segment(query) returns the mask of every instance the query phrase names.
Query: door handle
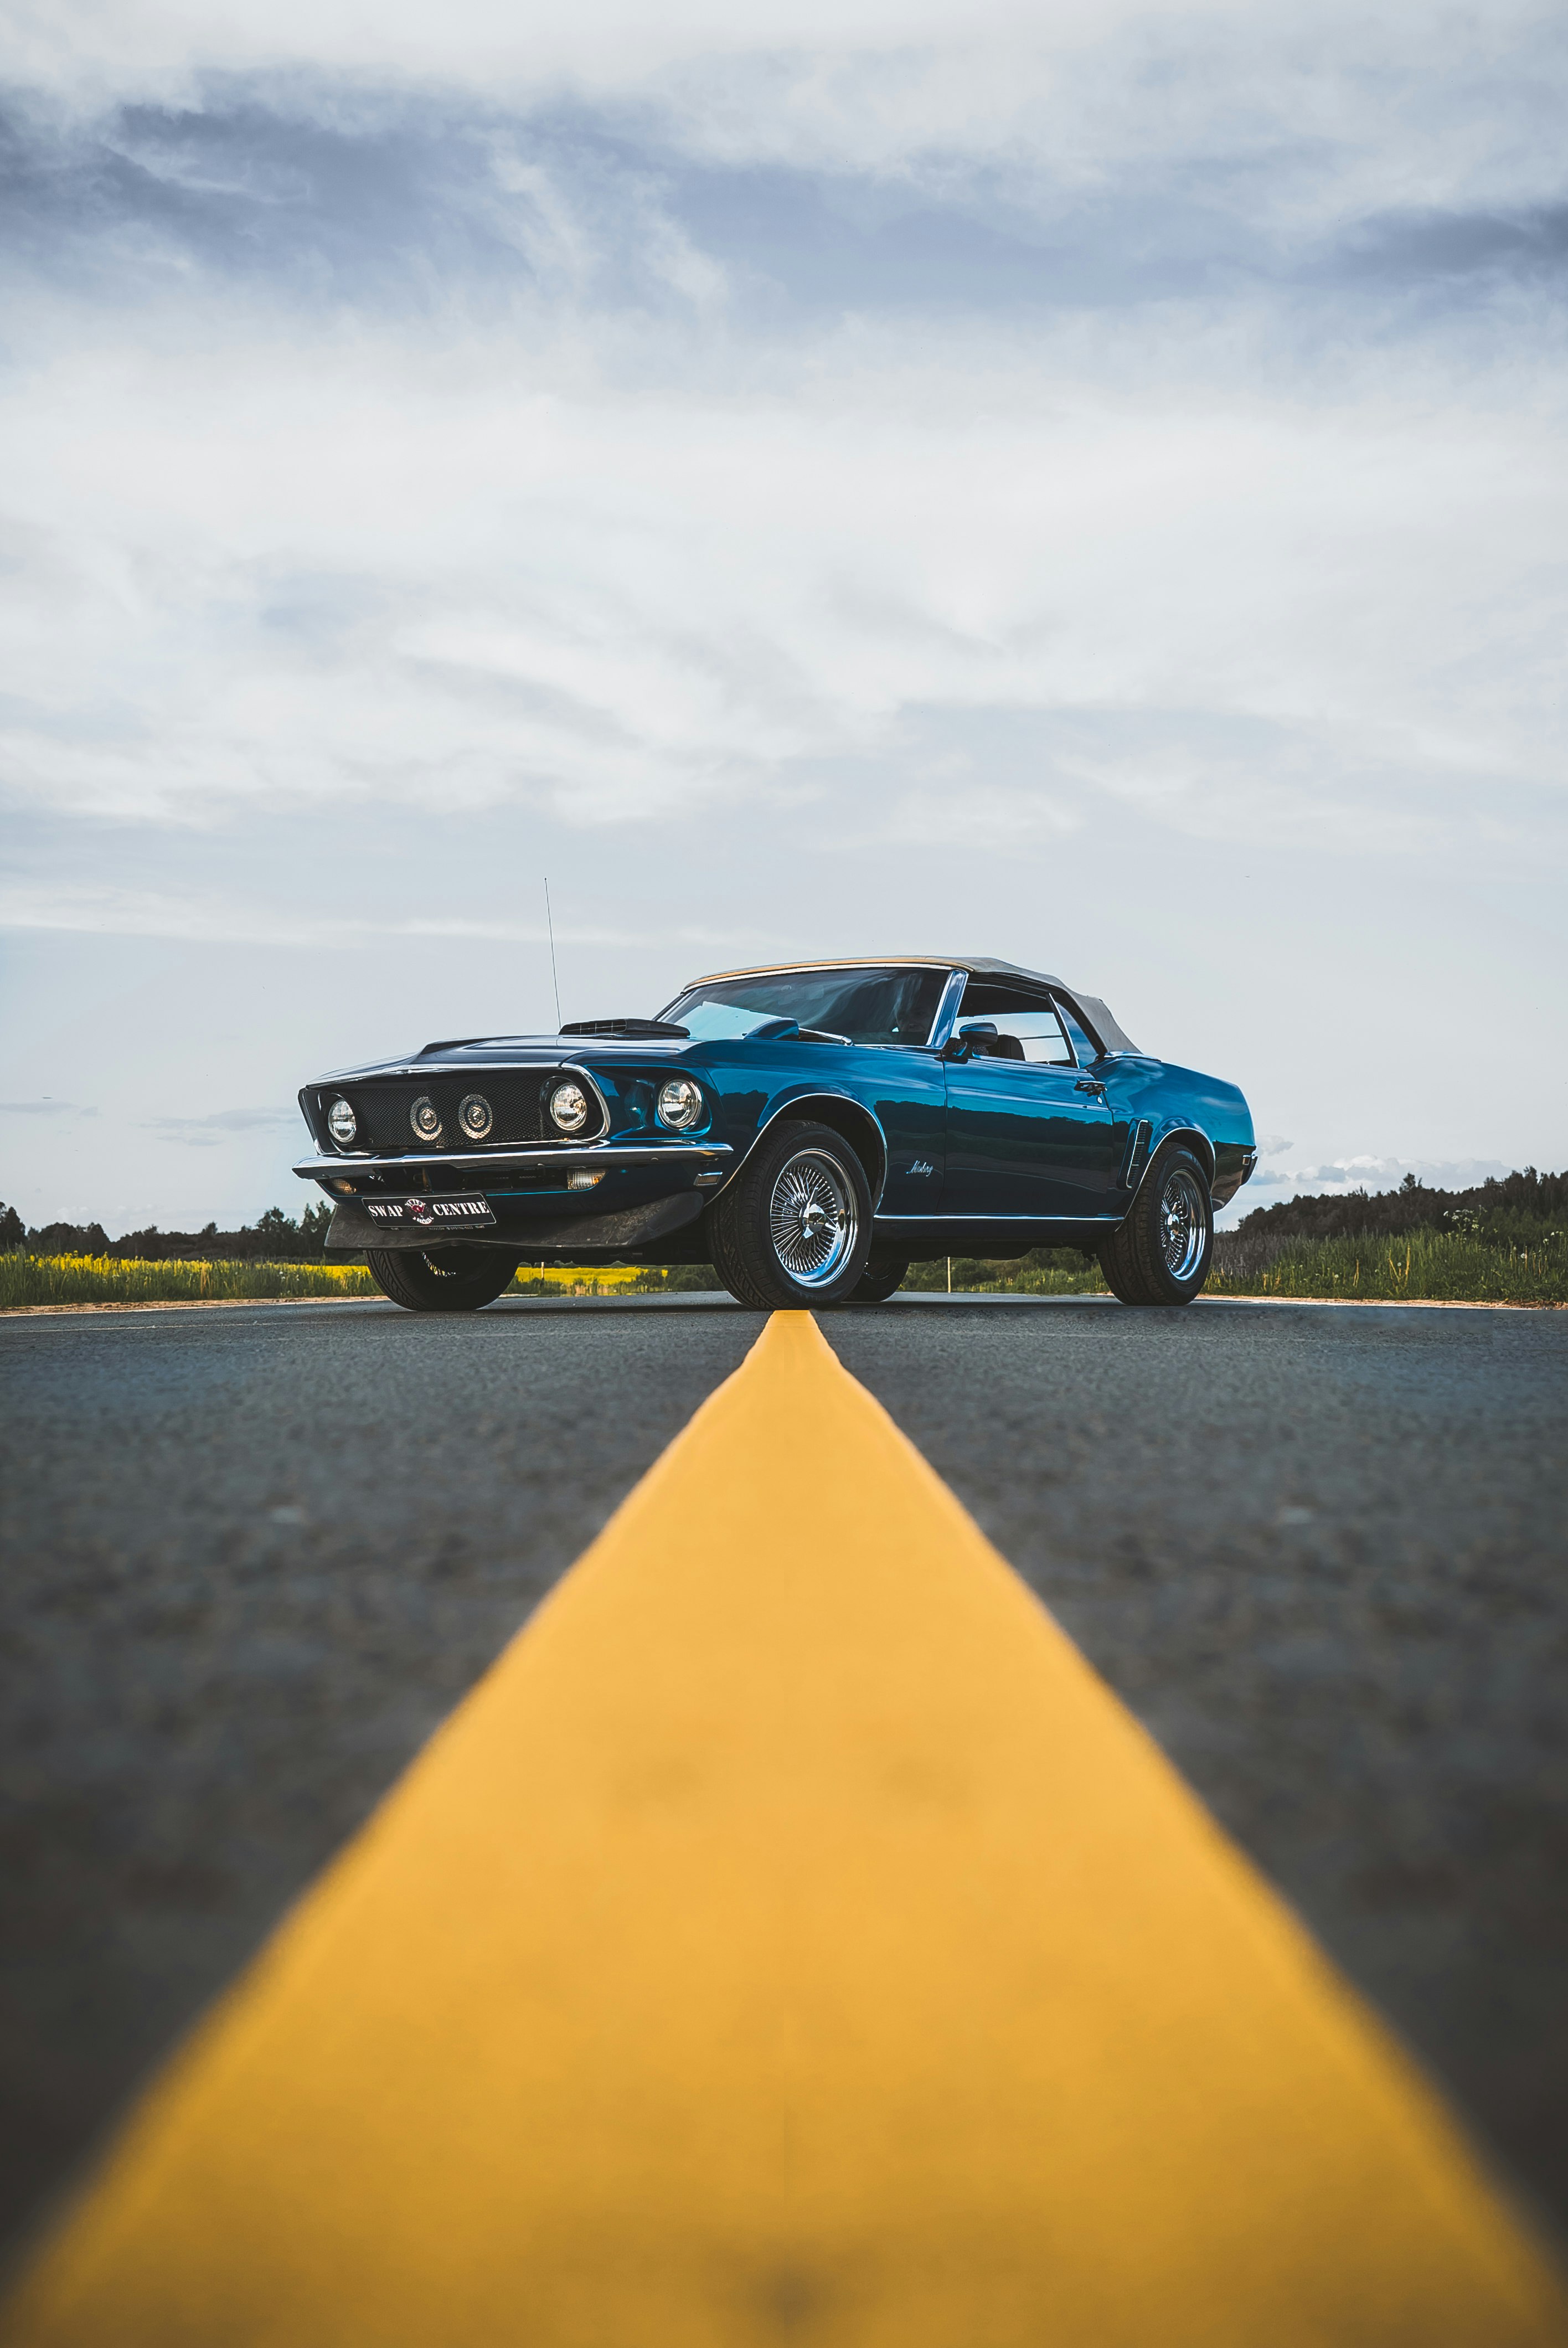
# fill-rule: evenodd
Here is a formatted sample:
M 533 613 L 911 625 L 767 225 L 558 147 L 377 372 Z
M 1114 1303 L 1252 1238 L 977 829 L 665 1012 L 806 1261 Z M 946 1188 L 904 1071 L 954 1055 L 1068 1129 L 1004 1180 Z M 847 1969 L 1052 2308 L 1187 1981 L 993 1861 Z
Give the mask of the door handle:
M 1106 1088 L 1102 1081 L 1087 1077 L 1081 1077 L 1075 1084 L 1075 1091 L 1103 1096 Z

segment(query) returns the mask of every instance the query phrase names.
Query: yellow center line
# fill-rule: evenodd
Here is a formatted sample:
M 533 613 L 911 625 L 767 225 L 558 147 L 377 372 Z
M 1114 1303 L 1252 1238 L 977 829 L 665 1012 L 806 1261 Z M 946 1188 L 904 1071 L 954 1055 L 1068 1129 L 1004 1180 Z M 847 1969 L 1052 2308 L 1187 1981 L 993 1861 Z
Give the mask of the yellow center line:
M 164 2075 L 0 2322 L 5 2343 L 94 2348 L 740 2348 L 780 2340 L 870 2348 L 1318 2348 L 1568 2341 L 1566 2306 L 1544 2261 L 1486 2183 L 1442 2106 L 871 1396 L 843 1369 L 807 1315 L 780 1314 Z

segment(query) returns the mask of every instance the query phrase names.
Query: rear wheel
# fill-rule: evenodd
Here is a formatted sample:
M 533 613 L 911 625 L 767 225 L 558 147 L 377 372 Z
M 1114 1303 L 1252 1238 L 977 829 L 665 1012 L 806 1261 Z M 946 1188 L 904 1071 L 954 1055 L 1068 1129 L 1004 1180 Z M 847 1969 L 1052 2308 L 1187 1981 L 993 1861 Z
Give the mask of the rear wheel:
M 741 1172 L 714 1202 L 709 1217 L 711 1259 L 725 1285 L 738 1300 L 760 1310 L 808 1308 L 838 1303 L 855 1289 L 866 1267 L 872 1218 L 869 1187 L 859 1159 L 835 1129 L 817 1124 L 786 1122 L 765 1133 Z
M 1127 1217 L 1098 1253 L 1107 1284 L 1122 1302 L 1137 1304 L 1184 1305 L 1200 1293 L 1207 1276 L 1213 1246 L 1213 1214 L 1207 1174 L 1194 1153 L 1181 1144 L 1170 1144 L 1157 1155 Z
M 413 1251 L 367 1251 L 366 1260 L 371 1274 L 384 1294 L 405 1309 L 422 1313 L 472 1312 L 492 1302 L 509 1283 L 516 1269 L 514 1261 L 502 1251 L 454 1245 L 424 1252 Z
M 901 1284 L 909 1269 L 908 1260 L 873 1256 L 860 1280 L 850 1294 L 850 1303 L 879 1303 L 887 1301 Z

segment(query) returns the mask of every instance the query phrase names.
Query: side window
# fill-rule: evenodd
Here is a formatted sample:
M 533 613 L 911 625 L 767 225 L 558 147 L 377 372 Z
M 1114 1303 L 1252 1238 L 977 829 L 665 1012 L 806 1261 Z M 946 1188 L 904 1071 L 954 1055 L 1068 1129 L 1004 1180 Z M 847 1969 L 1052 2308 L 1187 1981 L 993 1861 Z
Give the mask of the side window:
M 1014 992 L 993 982 L 971 981 L 966 990 L 955 1025 L 960 1029 L 971 1022 L 995 1033 L 975 1040 L 979 1055 L 1025 1061 L 1034 1065 L 1072 1066 L 1073 1055 L 1059 1014 L 1050 1002 Z
M 1039 1065 L 1072 1066 L 1072 1055 L 1060 1021 L 1053 1008 L 1020 1013 L 999 1013 L 994 1016 L 999 1034 L 1017 1036 L 1021 1045 L 1024 1061 Z

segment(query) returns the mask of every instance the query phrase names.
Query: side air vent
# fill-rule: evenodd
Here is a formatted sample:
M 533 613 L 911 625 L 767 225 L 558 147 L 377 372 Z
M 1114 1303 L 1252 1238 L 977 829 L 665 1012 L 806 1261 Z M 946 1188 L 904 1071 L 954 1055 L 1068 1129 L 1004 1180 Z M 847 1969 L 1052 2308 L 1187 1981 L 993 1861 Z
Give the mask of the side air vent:
M 1134 1189 L 1141 1178 L 1148 1159 L 1152 1128 L 1151 1120 L 1143 1119 L 1134 1125 L 1130 1138 L 1128 1153 L 1121 1179 L 1121 1188 L 1127 1189 Z

